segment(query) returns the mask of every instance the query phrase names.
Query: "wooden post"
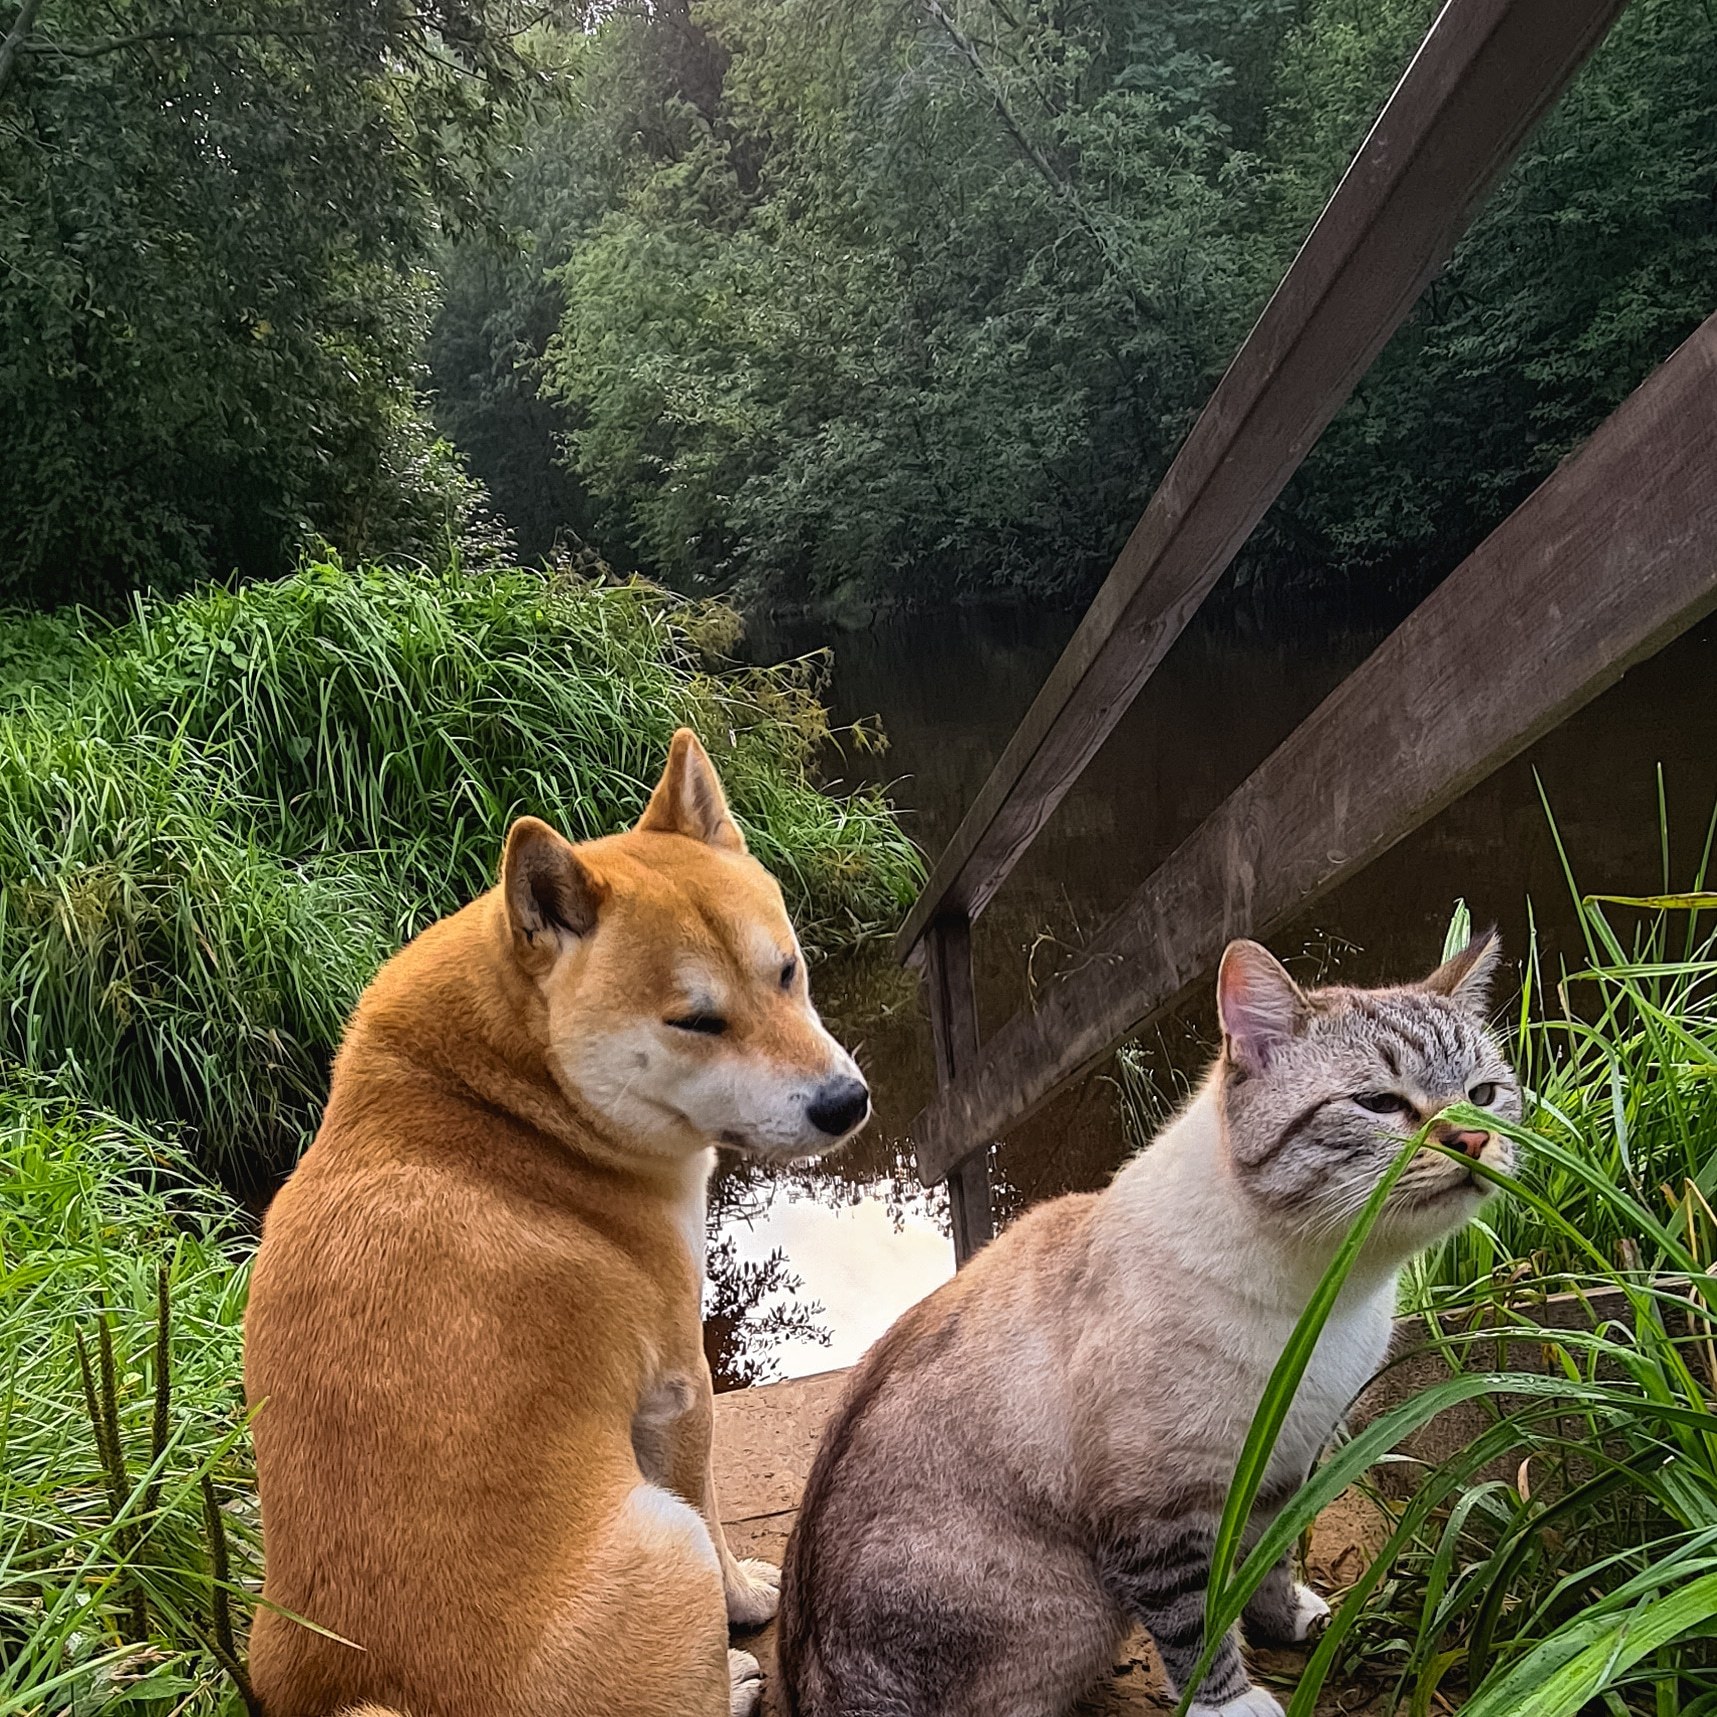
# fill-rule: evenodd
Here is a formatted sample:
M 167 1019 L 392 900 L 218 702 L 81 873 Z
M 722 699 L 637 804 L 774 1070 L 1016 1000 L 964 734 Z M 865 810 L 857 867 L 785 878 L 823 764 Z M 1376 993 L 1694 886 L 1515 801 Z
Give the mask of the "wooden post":
M 976 1063 L 980 1048 L 973 973 L 970 924 L 963 916 L 936 920 L 926 936 L 925 977 L 939 1091 L 945 1090 Z M 970 1146 L 947 1170 L 956 1264 L 963 1265 L 994 1233 L 988 1160 L 989 1142 Z

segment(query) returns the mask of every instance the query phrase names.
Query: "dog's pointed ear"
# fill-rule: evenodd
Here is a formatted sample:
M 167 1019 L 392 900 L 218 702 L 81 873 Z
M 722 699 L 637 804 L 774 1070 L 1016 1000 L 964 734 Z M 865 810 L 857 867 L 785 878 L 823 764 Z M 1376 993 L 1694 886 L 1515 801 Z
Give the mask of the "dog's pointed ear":
M 1251 940 L 1235 940 L 1227 946 L 1220 965 L 1217 988 L 1218 1014 L 1230 1063 L 1248 1075 L 1266 1072 L 1283 1046 L 1294 1036 L 1306 1014 L 1306 996 L 1278 960 L 1263 945 Z
M 1472 937 L 1462 950 L 1453 955 L 1422 981 L 1421 988 L 1451 999 L 1469 1012 L 1481 1018 L 1488 1014 L 1491 987 L 1500 961 L 1501 947 L 1497 930 L 1490 928 Z
M 683 727 L 673 735 L 666 767 L 636 828 L 640 831 L 680 834 L 733 852 L 745 852 L 745 840 L 729 811 L 721 782 L 703 746 L 691 730 Z
M 502 864 L 502 892 L 516 951 L 528 967 L 545 967 L 562 948 L 593 931 L 608 888 L 590 870 L 571 843 L 541 820 L 526 816 L 516 821 L 508 832 Z

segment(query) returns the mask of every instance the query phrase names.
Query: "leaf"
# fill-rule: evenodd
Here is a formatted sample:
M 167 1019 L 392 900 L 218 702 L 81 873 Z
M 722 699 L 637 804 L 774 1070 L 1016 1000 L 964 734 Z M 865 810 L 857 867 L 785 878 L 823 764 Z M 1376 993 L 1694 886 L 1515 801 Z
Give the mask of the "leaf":
M 1470 911 L 1464 897 L 1456 901 L 1446 933 L 1441 959 L 1446 962 L 1467 947 L 1471 940 L 1472 932 Z
M 1689 892 L 1641 896 L 1594 894 L 1583 896 L 1584 903 L 1588 905 L 1601 903 L 1653 910 L 1717 911 L 1717 892 Z
M 1507 1673 L 1489 1680 L 1463 1708 L 1464 1717 L 1572 1717 L 1592 1698 L 1644 1658 L 1670 1642 L 1704 1627 L 1717 1615 L 1717 1572 L 1700 1576 L 1667 1596 L 1651 1595 L 1621 1613 L 1591 1613 L 1562 1628 L 1510 1668 Z
M 1217 1638 L 1215 1615 L 1218 1595 L 1227 1582 L 1278 1437 L 1317 1342 L 1352 1269 L 1391 1192 L 1422 1144 L 1418 1136 L 1409 1140 L 1375 1188 L 1345 1238 L 1298 1321 L 1270 1377 L 1240 1454 L 1213 1547 L 1207 1599 L 1207 1638 Z

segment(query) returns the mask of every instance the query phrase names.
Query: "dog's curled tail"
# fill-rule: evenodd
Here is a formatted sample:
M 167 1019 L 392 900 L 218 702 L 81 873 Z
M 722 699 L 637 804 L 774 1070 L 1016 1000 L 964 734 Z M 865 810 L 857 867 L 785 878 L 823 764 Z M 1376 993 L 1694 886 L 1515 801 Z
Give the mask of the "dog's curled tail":
M 406 1714 L 392 1708 L 383 1707 L 372 1703 L 366 1703 L 360 1706 L 350 1707 L 341 1712 L 339 1717 L 408 1717 Z

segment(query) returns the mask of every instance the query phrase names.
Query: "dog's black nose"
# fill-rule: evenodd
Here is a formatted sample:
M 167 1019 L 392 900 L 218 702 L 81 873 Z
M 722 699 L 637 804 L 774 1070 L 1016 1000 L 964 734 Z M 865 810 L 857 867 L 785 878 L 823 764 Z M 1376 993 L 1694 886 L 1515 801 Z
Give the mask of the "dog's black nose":
M 864 1119 L 869 1107 L 869 1090 L 862 1080 L 850 1077 L 840 1077 L 829 1081 L 814 1095 L 807 1108 L 808 1117 L 819 1130 L 832 1136 L 845 1135 Z

